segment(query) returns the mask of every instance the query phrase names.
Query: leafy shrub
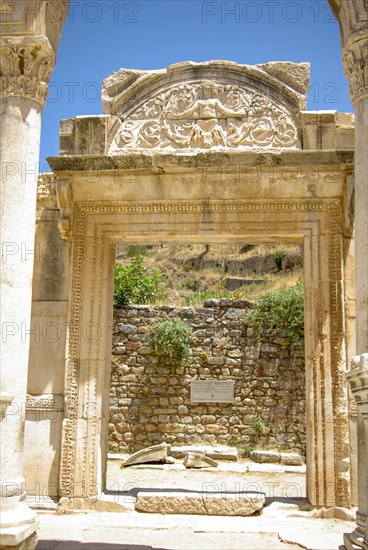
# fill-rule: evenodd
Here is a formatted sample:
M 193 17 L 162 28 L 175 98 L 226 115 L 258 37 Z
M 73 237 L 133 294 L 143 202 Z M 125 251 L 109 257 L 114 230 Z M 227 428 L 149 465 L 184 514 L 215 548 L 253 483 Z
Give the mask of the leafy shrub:
M 244 457 L 249 457 L 250 453 L 256 448 L 255 445 L 250 444 L 246 444 L 245 446 L 244 444 L 244 450 L 243 448 L 244 453 Z
M 170 320 L 162 322 L 154 327 L 148 334 L 148 344 L 151 350 L 156 354 L 159 366 L 165 365 L 173 368 L 183 366 L 190 362 L 191 354 L 189 343 L 189 339 L 191 334 L 191 330 L 185 322 L 178 320 Z
M 265 433 L 266 425 L 264 420 L 261 416 L 257 416 L 253 422 L 253 425 L 257 431 L 260 435 L 264 435 Z
M 143 304 L 152 303 L 163 298 L 165 293 L 164 286 L 164 274 L 158 269 L 154 269 L 149 273 L 147 268 L 143 264 L 143 255 L 137 254 L 130 262 L 130 266 L 124 267 L 119 264 L 115 265 L 114 305 L 139 304 Z
M 277 271 L 281 271 L 282 269 L 282 263 L 285 255 L 284 252 L 281 251 L 277 251 L 274 255 L 274 259 L 277 270 Z
M 292 287 L 264 294 L 257 299 L 257 306 L 248 319 L 249 324 L 255 328 L 258 333 L 262 331 L 271 332 L 277 328 L 282 333 L 289 338 L 292 345 L 297 341 L 303 339 L 304 335 L 304 297 L 302 283 L 298 283 Z

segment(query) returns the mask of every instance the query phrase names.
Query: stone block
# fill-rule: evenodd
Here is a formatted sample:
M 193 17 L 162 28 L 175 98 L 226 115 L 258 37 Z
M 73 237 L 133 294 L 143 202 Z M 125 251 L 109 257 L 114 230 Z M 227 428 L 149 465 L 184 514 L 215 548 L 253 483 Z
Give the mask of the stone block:
M 118 326 L 119 333 L 120 332 L 124 334 L 131 334 L 136 333 L 138 329 L 135 325 L 119 323 Z
M 205 300 L 203 304 L 204 308 L 213 308 L 218 307 L 219 303 L 219 300 L 212 298 L 211 299 Z
M 292 465 L 299 466 L 303 465 L 303 460 L 300 454 L 296 453 L 280 453 L 280 460 L 281 464 L 286 465 Z
M 280 461 L 280 453 L 279 453 L 275 451 L 270 451 L 264 450 L 266 451 L 252 451 L 249 455 L 251 459 L 252 460 L 258 463 L 279 463 Z
M 135 510 L 142 512 L 160 514 L 179 514 L 202 515 L 227 516 L 250 516 L 262 510 L 265 502 L 265 496 L 263 493 L 247 492 L 228 494 L 221 492 L 217 494 L 211 493 L 206 494 L 190 492 L 159 492 L 155 493 L 151 492 L 139 491 L 135 505 Z

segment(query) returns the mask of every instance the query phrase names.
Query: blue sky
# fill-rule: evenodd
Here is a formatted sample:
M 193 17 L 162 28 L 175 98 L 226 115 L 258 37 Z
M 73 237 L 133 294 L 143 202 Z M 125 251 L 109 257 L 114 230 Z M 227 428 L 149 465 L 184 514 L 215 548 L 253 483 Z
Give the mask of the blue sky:
M 340 49 L 339 28 L 331 13 L 326 0 L 253 0 L 233 1 L 171 0 L 71 0 L 71 5 L 60 43 L 56 67 L 51 78 L 48 101 L 43 114 L 41 141 L 40 171 L 49 170 L 45 157 L 58 155 L 59 123 L 61 119 L 84 115 L 102 113 L 100 94 L 102 79 L 121 68 L 158 69 L 180 61 L 204 61 L 214 59 L 225 59 L 244 64 L 252 64 L 276 61 L 311 62 L 311 87 L 308 99 L 308 110 L 336 110 L 346 112 L 353 112 L 349 97 L 347 80 L 343 73 Z

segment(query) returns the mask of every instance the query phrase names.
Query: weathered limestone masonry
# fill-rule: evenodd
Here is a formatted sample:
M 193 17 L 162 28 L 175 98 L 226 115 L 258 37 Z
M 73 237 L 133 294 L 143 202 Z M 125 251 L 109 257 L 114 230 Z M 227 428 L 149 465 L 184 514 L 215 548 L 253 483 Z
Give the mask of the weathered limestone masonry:
M 33 263 L 35 258 L 34 247 L 37 177 L 39 154 L 41 115 L 47 94 L 49 79 L 55 63 L 57 49 L 62 27 L 67 13 L 68 2 L 51 3 L 41 0 L 37 2 L 24 1 L 1 2 L 0 84 L 1 182 L 1 244 L 2 254 L 1 281 L 1 311 L 2 335 L 0 365 L 1 369 L 1 473 L 0 496 L 0 532 L 2 548 L 19 548 L 32 550 L 36 546 L 38 524 L 35 513 L 25 505 L 25 482 L 23 476 L 23 442 L 31 312 Z
M 305 387 L 304 346 L 297 342 L 292 350 L 289 341 L 276 330 L 270 335 L 255 336 L 254 329 L 246 325 L 246 318 L 252 310 L 252 304 L 243 300 L 207 300 L 202 308 L 189 308 L 130 306 L 115 309 L 110 404 L 110 449 L 131 452 L 162 441 L 172 444 L 219 444 L 295 450 L 305 455 Z M 191 346 L 192 358 L 190 365 L 170 370 L 166 366 L 158 367 L 146 341 L 146 334 L 154 325 L 168 319 L 180 319 L 192 328 Z M 234 403 L 191 402 L 190 383 L 194 379 L 234 380 Z M 253 424 L 257 417 L 264 419 L 265 435 Z

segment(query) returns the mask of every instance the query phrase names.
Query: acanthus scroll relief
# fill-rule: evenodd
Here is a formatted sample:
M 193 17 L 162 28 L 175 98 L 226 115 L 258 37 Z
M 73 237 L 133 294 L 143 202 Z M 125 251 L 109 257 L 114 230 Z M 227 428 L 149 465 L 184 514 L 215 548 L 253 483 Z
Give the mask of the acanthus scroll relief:
M 112 144 L 111 153 L 129 149 L 173 149 L 188 148 L 193 149 L 257 147 L 276 148 L 294 148 L 298 146 L 298 137 L 296 128 L 292 119 L 288 113 L 268 98 L 256 92 L 248 90 L 234 84 L 228 85 L 219 84 L 212 81 L 202 81 L 198 83 L 182 83 L 162 92 L 147 101 L 124 120 Z
M 55 56 L 49 44 L 48 40 L 43 37 L 40 38 L 28 37 L 24 39 L 12 38 L 7 38 L 2 40 L 0 51 L 0 69 L 1 97 L 14 96 L 18 96 L 33 100 L 43 106 L 47 96 L 47 87 L 49 79 L 55 63 Z

